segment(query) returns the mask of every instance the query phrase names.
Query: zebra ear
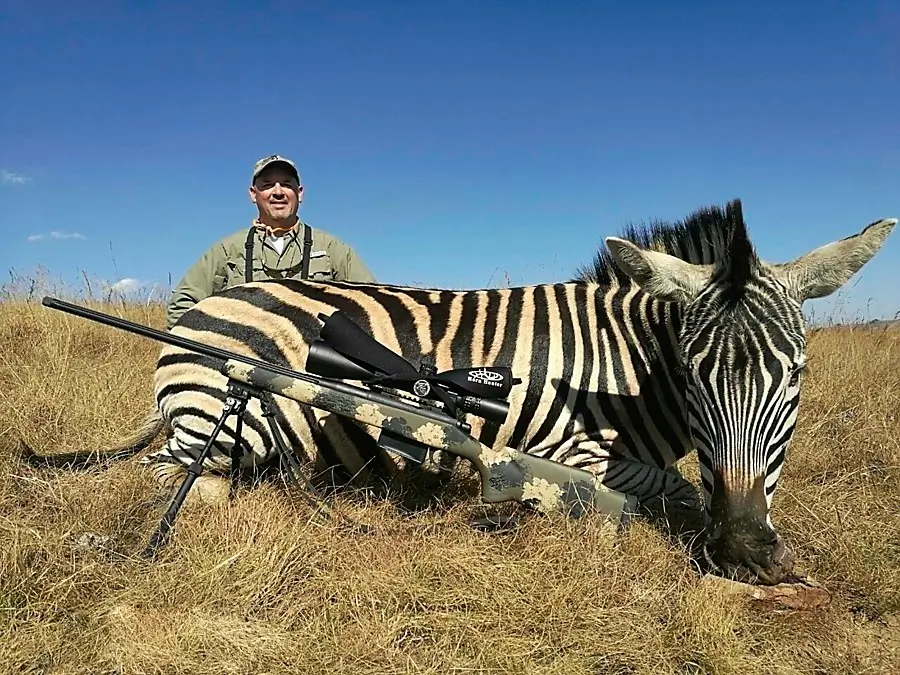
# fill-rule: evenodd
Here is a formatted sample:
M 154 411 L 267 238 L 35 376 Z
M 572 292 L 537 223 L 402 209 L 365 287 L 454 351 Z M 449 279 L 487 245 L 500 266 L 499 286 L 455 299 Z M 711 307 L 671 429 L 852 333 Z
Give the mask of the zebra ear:
M 617 266 L 646 292 L 660 300 L 689 303 L 709 281 L 713 272 L 712 266 L 693 264 L 676 257 L 661 252 L 643 249 L 629 241 L 615 237 L 607 237 L 605 242 Z
M 856 234 L 820 247 L 790 262 L 770 266 L 775 274 L 780 277 L 794 297 L 801 303 L 807 299 L 820 298 L 830 295 L 841 287 L 880 250 L 884 242 L 898 221 L 897 219 L 884 219 L 872 223 Z

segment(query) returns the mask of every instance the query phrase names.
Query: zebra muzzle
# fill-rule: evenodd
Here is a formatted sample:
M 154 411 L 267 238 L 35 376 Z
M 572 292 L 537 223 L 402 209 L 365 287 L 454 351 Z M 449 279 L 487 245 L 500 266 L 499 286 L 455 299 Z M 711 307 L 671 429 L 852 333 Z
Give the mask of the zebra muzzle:
M 765 521 L 761 521 L 755 518 L 747 518 L 734 521 L 719 521 L 714 523 L 703 549 L 704 559 L 718 574 L 747 583 L 778 584 L 792 573 L 794 564 L 793 555 L 781 536 L 772 530 Z

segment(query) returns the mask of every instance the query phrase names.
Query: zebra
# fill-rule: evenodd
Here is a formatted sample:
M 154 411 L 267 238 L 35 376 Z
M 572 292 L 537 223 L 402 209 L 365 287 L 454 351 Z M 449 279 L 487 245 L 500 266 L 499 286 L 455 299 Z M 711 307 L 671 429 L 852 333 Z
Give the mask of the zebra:
M 510 414 L 503 424 L 469 416 L 472 435 L 491 448 L 507 446 L 593 472 L 606 486 L 650 503 L 654 498 L 701 509 L 710 525 L 705 547 L 711 562 L 730 576 L 774 583 L 792 569 L 792 557 L 771 519 L 772 502 L 797 420 L 801 378 L 806 362 L 803 302 L 834 293 L 877 253 L 898 220 L 886 218 L 783 264 L 760 260 L 749 238 L 740 199 L 698 208 L 680 220 L 625 226 L 621 237 L 607 237 L 591 263 L 578 269 L 569 281 L 504 288 L 453 290 L 368 283 L 267 280 L 241 284 L 201 301 L 183 315 L 171 333 L 301 371 L 321 324 L 318 315 L 342 311 L 380 342 L 415 364 L 427 359 L 439 370 L 476 365 L 506 365 L 523 381 L 509 396 Z M 141 459 L 165 488 L 181 482 L 220 414 L 227 381 L 217 360 L 166 344 L 161 350 L 153 380 L 157 407 L 137 434 L 113 453 L 118 457 L 141 451 L 165 428 L 167 445 Z M 274 417 L 293 448 L 336 485 L 374 478 L 389 481 L 409 469 L 403 459 L 377 447 L 375 429 L 276 396 Z M 243 416 L 243 468 L 261 467 L 278 455 L 258 402 L 252 398 Z M 235 430 L 233 421 L 225 427 L 194 490 L 208 499 L 226 498 Z M 455 456 L 437 456 L 426 470 L 440 490 L 454 473 Z M 677 470 L 680 459 L 697 450 L 701 492 Z M 31 459 L 72 464 L 85 456 L 71 453 Z

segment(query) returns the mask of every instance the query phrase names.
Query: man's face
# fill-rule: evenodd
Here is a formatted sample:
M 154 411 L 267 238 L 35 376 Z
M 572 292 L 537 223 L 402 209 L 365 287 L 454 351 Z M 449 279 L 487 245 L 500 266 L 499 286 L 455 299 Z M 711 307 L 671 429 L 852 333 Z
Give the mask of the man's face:
M 265 221 L 290 221 L 296 216 L 302 197 L 302 187 L 298 183 L 296 176 L 287 168 L 276 165 L 267 168 L 257 177 L 249 191 L 251 201 L 258 207 L 260 220 Z

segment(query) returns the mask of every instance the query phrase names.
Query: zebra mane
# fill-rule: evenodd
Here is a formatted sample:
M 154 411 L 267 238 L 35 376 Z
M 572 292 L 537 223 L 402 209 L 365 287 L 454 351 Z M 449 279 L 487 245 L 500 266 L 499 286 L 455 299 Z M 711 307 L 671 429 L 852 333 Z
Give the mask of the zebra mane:
M 713 264 L 717 269 L 716 278 L 739 294 L 758 267 L 758 259 L 747 232 L 740 199 L 735 199 L 723 206 L 711 205 L 698 208 L 681 220 L 673 221 L 654 220 L 644 224 L 627 224 L 619 236 L 645 248 L 666 253 L 695 264 Z M 628 285 L 631 281 L 617 266 L 607 247 L 603 245 L 595 255 L 592 263 L 577 269 L 574 281 L 607 285 Z

